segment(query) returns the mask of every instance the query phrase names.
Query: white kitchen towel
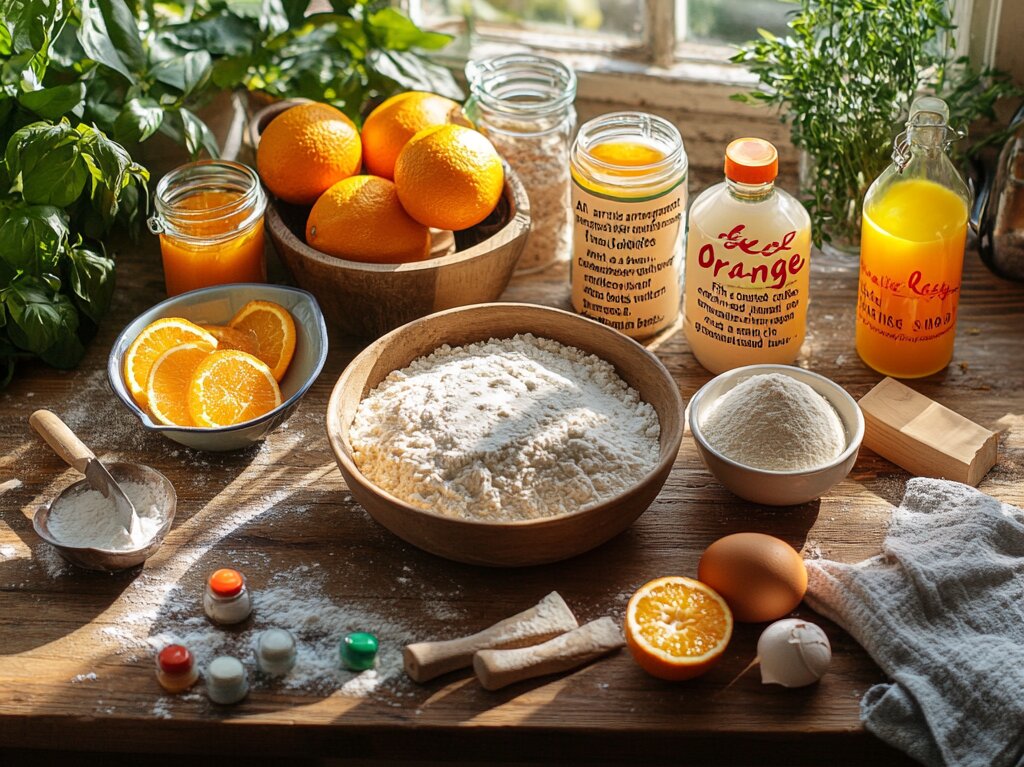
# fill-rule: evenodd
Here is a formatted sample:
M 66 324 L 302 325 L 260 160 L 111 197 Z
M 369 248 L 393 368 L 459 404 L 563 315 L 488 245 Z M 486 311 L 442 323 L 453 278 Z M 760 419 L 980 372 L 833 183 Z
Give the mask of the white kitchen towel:
M 946 767 L 1018 767 L 1024 764 L 1024 512 L 965 485 L 948 481 L 918 478 L 909 480 L 901 506 L 894 511 L 881 555 L 852 565 L 825 560 L 808 560 L 809 586 L 806 599 L 811 607 L 842 626 L 861 644 L 892 681 L 869 688 L 861 702 L 861 716 L 868 730 L 925 764 Z

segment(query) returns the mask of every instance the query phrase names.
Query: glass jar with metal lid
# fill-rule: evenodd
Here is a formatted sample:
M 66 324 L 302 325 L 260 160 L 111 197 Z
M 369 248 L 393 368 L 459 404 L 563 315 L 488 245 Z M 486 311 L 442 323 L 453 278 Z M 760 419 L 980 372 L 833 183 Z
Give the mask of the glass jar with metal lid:
M 575 97 L 577 77 L 569 67 L 556 60 L 530 54 L 512 54 L 469 62 L 466 69 L 471 95 L 465 109 L 467 117 L 487 136 L 519 177 L 526 190 L 531 205 L 531 232 L 517 266 L 517 274 L 539 271 L 556 262 L 568 260 L 571 247 L 571 211 L 569 207 L 569 151 L 576 127 Z

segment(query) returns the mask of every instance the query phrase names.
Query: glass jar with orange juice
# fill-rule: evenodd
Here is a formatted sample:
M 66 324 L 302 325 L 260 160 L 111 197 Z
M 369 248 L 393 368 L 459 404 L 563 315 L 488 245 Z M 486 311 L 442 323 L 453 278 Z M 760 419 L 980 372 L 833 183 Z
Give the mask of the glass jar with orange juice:
M 154 204 L 156 212 L 148 221 L 150 231 L 159 234 L 167 294 L 171 296 L 206 286 L 238 282 L 266 282 L 266 271 L 264 249 L 264 216 L 267 200 L 256 172 L 241 163 L 221 160 L 208 160 L 187 164 L 168 173 L 157 185 Z
M 895 140 L 893 162 L 868 189 L 863 208 L 861 251 L 855 347 L 863 361 L 880 373 L 899 378 L 924 377 L 944 369 L 952 359 L 971 193 L 946 153 L 952 134 L 948 125 L 948 106 L 939 98 L 921 96 L 913 104 L 906 132 Z
M 581 126 L 570 154 L 573 249 L 570 267 L 572 308 L 580 314 L 610 326 L 631 337 L 644 339 L 669 327 L 679 318 L 683 224 L 687 202 L 687 158 L 680 133 L 670 122 L 658 116 L 637 112 L 618 112 L 596 118 Z

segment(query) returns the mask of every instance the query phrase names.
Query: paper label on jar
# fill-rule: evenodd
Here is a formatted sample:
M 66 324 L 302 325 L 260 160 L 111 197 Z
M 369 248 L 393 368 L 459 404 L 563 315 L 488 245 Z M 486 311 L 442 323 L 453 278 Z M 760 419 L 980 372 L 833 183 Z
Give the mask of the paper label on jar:
M 705 368 L 716 373 L 744 365 L 769 363 L 788 364 L 797 357 L 805 337 L 809 282 L 810 229 L 780 232 L 764 226 L 756 228 L 741 223 L 706 231 L 699 222 L 691 220 L 687 246 L 685 311 L 684 329 L 692 352 Z
M 675 187 L 652 198 L 626 199 L 597 194 L 583 187 L 573 179 L 571 200 L 574 217 L 573 254 L 571 265 L 572 306 L 576 312 L 614 328 L 631 337 L 648 337 L 671 325 L 678 317 L 680 303 L 683 218 L 686 208 L 686 185 L 684 177 Z

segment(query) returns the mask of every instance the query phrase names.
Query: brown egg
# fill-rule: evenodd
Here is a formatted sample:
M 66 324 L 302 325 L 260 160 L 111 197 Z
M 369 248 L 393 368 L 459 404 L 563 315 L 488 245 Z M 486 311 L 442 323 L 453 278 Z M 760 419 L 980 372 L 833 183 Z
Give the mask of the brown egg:
M 758 533 L 738 533 L 718 539 L 706 549 L 698 565 L 698 579 L 710 586 L 722 595 L 732 610 L 736 620 L 743 622 L 761 622 L 777 620 L 792 611 L 802 599 L 807 587 L 807 572 L 801 556 L 789 544 L 775 537 Z

